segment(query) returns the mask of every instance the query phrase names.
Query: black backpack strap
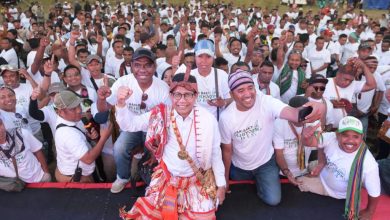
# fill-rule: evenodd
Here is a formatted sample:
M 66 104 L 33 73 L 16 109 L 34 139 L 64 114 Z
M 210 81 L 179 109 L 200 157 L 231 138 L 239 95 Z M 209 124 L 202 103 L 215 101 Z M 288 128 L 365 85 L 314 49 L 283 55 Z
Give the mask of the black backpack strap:
M 78 130 L 85 135 L 85 134 L 81 129 L 76 126 L 72 126 L 61 123 L 56 126 L 56 130 L 62 127 L 70 127 L 74 128 Z
M 97 92 L 99 88 L 96 83 L 94 78 L 91 76 L 90 78 L 90 82 L 91 81 L 93 86 L 96 91 Z

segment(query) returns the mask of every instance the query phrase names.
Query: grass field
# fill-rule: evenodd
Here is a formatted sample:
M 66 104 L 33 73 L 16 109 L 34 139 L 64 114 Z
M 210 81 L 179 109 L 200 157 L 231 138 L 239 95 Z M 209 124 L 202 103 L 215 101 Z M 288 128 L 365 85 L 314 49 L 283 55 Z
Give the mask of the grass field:
M 258 1 L 250 0 L 241 0 L 237 1 L 231 1 L 234 5 L 242 8 L 247 7 L 252 3 L 257 6 L 272 8 L 275 7 L 279 7 L 279 13 L 281 14 L 287 11 L 288 7 L 285 5 L 281 5 L 279 0 L 262 0 Z M 382 14 L 388 12 L 385 10 L 367 10 L 366 13 L 370 18 L 378 19 Z M 53 0 L 40 0 L 41 6 L 42 4 L 47 14 L 49 8 L 57 1 Z M 22 0 L 20 5 L 23 9 L 28 7 L 30 3 L 37 0 L 30 1 L 32 0 Z M 306 11 L 310 8 L 316 13 L 320 9 L 316 6 L 303 6 L 303 10 Z M 183 0 L 169 0 L 167 1 L 173 4 L 183 4 Z M 126 2 L 125 0 L 113 1 L 115 0 L 109 0 L 112 6 L 117 2 L 122 2 L 120 1 Z M 145 4 L 151 2 L 151 0 L 144 0 Z M 344 11 L 341 6 L 338 13 Z M 219 2 L 214 0 L 207 0 L 210 2 Z M 85 0 L 80 0 L 82 6 Z M 230 1 L 220 1 L 226 3 Z M 94 2 L 94 0 L 90 0 L 90 2 Z M 65 1 L 61 0 L 60 3 Z

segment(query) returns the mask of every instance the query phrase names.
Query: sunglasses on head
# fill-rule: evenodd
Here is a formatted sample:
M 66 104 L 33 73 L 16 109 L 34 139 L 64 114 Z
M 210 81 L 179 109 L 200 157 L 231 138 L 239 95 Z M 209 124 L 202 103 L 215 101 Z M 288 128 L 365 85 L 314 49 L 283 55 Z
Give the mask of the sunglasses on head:
M 146 103 L 145 102 L 148 98 L 148 94 L 144 93 L 143 93 L 141 98 L 142 102 L 141 100 L 140 108 L 141 110 L 146 109 Z

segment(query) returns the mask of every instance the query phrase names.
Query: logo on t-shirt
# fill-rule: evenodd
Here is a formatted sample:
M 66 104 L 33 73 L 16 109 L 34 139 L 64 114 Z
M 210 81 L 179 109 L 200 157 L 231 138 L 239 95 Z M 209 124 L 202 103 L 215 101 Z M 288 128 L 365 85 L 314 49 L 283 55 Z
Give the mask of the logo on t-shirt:
M 284 140 L 284 144 L 285 148 L 292 149 L 297 148 L 298 144 L 297 138 L 292 138 L 294 139 L 286 139 Z
M 262 128 L 259 124 L 258 120 L 256 120 L 253 124 L 244 129 L 241 129 L 234 132 L 234 136 L 241 141 L 251 138 L 257 135 Z
M 203 102 L 207 102 L 209 100 L 216 99 L 216 95 L 215 91 L 211 92 L 207 91 L 200 91 L 198 95 L 198 97 L 197 101 L 201 103 Z
M 335 163 L 331 162 L 329 158 L 327 157 L 326 156 L 327 160 L 327 164 L 326 166 L 328 170 L 332 173 L 335 178 L 339 178 L 343 180 L 347 180 L 345 179 L 346 175 L 346 171 L 345 170 L 338 167 L 337 166 Z

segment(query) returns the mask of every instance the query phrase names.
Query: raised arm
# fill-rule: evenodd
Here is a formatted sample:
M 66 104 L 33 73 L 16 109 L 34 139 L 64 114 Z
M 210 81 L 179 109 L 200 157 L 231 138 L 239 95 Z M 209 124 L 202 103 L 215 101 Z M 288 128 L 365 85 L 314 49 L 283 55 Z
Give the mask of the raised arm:
M 49 41 L 48 37 L 43 37 L 40 39 L 40 43 L 36 54 L 33 62 L 31 65 L 31 72 L 34 76 L 37 73 L 40 67 L 42 59 L 43 59 L 45 49 L 50 43 L 50 39 Z
M 79 67 L 77 68 L 81 68 L 80 64 L 79 63 L 76 58 L 76 53 L 75 46 L 76 38 L 77 40 L 80 36 L 80 32 L 76 31 L 72 31 L 70 35 L 69 44 L 68 57 L 69 63 L 73 65 Z
M 133 92 L 129 87 L 125 86 L 121 86 L 118 90 L 117 97 L 117 103 L 115 107 L 116 109 L 116 118 L 117 122 L 121 129 L 121 130 L 130 132 L 141 131 L 139 130 L 145 131 L 147 130 L 148 122 L 149 122 L 150 112 L 145 113 L 140 115 L 137 115 L 131 111 L 126 107 L 126 100 L 131 96 Z
M 279 71 L 283 66 L 285 57 L 286 44 L 286 37 L 285 35 L 281 37 L 279 41 L 280 42 L 279 45 L 277 52 L 277 67 Z

